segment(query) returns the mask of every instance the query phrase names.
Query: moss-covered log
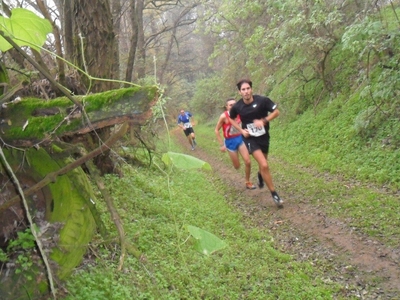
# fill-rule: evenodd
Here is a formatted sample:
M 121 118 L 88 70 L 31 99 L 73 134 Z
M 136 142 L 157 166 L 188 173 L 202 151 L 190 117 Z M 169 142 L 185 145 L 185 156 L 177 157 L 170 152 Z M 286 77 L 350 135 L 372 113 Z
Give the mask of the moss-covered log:
M 51 250 L 50 257 L 54 263 L 55 273 L 60 280 L 69 275 L 80 262 L 95 232 L 96 225 L 90 209 L 90 201 L 96 201 L 88 178 L 81 168 L 77 168 L 62 176 L 57 177 L 54 182 L 28 197 L 30 213 L 34 218 L 40 231 L 41 240 L 47 249 Z M 17 177 L 21 186 L 28 188 L 50 173 L 57 171 L 71 162 L 71 158 L 54 159 L 42 148 L 38 150 L 31 148 L 25 151 L 4 150 L 7 160 Z M 19 203 L 2 213 L 1 217 L 2 227 L 9 230 L 3 233 L 8 234 L 12 238 L 16 218 L 21 225 L 25 223 L 25 213 Z M 24 271 L 17 278 L 15 275 L 1 278 L 2 284 L 0 290 L 0 296 L 10 294 L 10 287 L 21 282 L 25 285 L 30 285 L 27 275 Z M 0 178 L 2 186 L 0 197 L 0 204 L 11 196 L 16 194 L 15 188 L 9 179 L 4 168 L 0 167 Z M 45 287 L 47 284 L 45 271 L 38 268 L 36 274 L 29 274 L 30 278 L 37 284 L 42 283 Z M 11 289 L 15 294 L 19 291 Z M 2 241 L 6 238 L 2 234 Z
M 28 98 L 3 105 L 0 111 L 0 130 L 3 141 L 9 145 L 21 147 L 29 147 L 38 144 L 47 144 L 56 139 L 85 134 L 92 131 L 128 121 L 133 124 L 143 125 L 151 114 L 151 107 L 155 103 L 158 89 L 155 85 L 150 87 L 137 87 L 114 90 L 102 93 L 85 96 L 76 96 L 76 100 L 83 105 L 83 112 L 66 97 L 62 97 L 47 101 L 35 98 Z
M 151 115 L 151 108 L 157 100 L 157 87 L 136 87 L 110 91 L 98 94 L 74 97 L 84 109 L 75 105 L 67 98 L 59 98 L 47 101 L 41 99 L 29 98 L 3 105 L 0 109 L 0 140 L 7 162 L 11 167 L 28 201 L 31 215 L 40 230 L 40 240 L 49 252 L 53 271 L 60 280 L 66 278 L 81 261 L 96 229 L 96 220 L 99 220 L 93 205 L 96 201 L 88 176 L 79 165 L 85 162 L 85 157 L 79 157 L 76 152 L 71 153 L 74 144 L 79 142 L 87 154 L 88 159 L 94 159 L 98 154 L 105 155 L 111 146 L 107 142 L 122 137 L 116 133 L 109 139 L 103 139 L 100 148 L 97 138 L 104 133 L 108 137 L 114 124 L 128 123 L 135 125 L 144 125 Z M 2 187 L 0 193 L 0 226 L 3 230 L 0 234 L 0 247 L 5 250 L 9 240 L 14 238 L 17 232 L 29 226 L 26 222 L 26 212 L 18 199 L 19 195 L 5 167 L 0 162 L 0 183 Z M 47 287 L 46 272 L 38 256 L 35 266 L 17 275 L 12 265 L 7 272 L 0 273 L 0 298 L 18 297 L 29 294 L 32 299 L 36 298 L 32 291 L 45 291 Z M 72 165 L 74 169 L 60 175 L 60 171 Z M 117 131 L 126 133 L 127 124 Z M 53 178 L 52 182 L 46 181 L 49 177 Z

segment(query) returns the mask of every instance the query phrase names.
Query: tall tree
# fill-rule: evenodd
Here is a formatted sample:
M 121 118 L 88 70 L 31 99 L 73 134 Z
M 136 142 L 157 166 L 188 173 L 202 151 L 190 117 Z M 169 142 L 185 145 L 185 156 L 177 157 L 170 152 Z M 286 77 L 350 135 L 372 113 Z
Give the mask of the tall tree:
M 120 63 L 119 54 L 119 40 L 118 36 L 121 30 L 121 24 L 122 10 L 121 1 L 119 0 L 110 0 L 112 1 L 111 6 L 112 14 L 114 22 L 114 31 L 116 34 L 116 39 L 114 45 L 115 48 L 113 52 L 114 56 L 113 58 L 113 62 L 112 67 L 113 65 L 112 74 L 112 78 L 119 78 Z
M 137 78 L 144 78 L 146 69 L 145 67 L 146 61 L 145 37 L 144 34 L 143 13 L 144 9 L 144 0 L 137 0 L 136 8 L 137 26 L 137 53 L 136 51 L 137 57 L 136 61 L 137 69 Z
M 76 25 L 74 34 L 77 39 L 74 49 L 78 65 L 83 69 L 91 76 L 103 79 L 113 79 L 113 63 L 115 47 L 116 42 L 109 0 L 95 0 L 91 1 L 81 0 L 74 0 L 74 13 Z M 105 81 L 98 81 L 100 80 L 91 81 L 84 79 L 91 92 L 97 92 L 115 88 L 115 84 Z
M 177 45 L 177 49 L 179 49 L 179 36 L 177 36 L 177 32 L 180 26 L 187 26 L 193 24 L 196 20 L 196 18 L 191 18 L 189 14 L 193 8 L 194 8 L 199 4 L 195 3 L 184 7 L 180 11 L 176 11 L 176 14 L 171 13 L 171 28 L 166 30 L 170 31 L 169 36 L 170 34 L 168 43 L 166 43 L 165 48 L 165 57 L 164 61 L 161 66 L 159 74 L 159 81 L 164 84 L 164 75 L 167 70 L 168 66 L 170 63 L 172 53 L 174 45 Z
M 130 0 L 130 7 L 129 12 L 130 10 L 131 31 L 131 35 L 129 53 L 126 70 L 125 76 L 125 80 L 130 82 L 133 78 L 132 77 L 137 48 L 138 40 L 138 28 L 139 26 L 138 21 L 139 23 L 138 16 L 136 6 L 136 0 Z

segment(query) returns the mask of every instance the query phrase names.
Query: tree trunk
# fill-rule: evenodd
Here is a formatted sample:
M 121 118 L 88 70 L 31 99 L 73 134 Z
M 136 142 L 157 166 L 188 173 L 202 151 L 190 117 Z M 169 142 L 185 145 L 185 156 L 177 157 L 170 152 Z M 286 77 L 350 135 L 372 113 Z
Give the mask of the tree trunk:
M 128 59 L 125 80 L 129 82 L 133 80 L 133 70 L 135 61 L 136 53 L 138 42 L 138 20 L 137 16 L 136 5 L 135 4 L 136 0 L 130 0 L 131 19 L 132 29 L 132 34 L 130 46 Z
M 113 70 L 115 45 L 116 41 L 113 26 L 112 16 L 108 0 L 94 0 L 90 1 L 84 0 L 75 0 L 74 11 L 74 17 L 76 24 L 74 36 L 77 38 L 77 43 L 75 46 L 78 66 L 87 72 L 90 76 L 103 79 L 113 79 Z M 90 92 L 98 92 L 112 89 L 116 87 L 115 83 L 104 81 L 93 80 L 91 83 L 87 77 L 85 80 L 86 86 L 90 87 Z
M 169 42 L 167 46 L 165 58 L 164 62 L 160 69 L 159 82 L 162 84 L 164 84 L 164 75 L 169 62 L 173 46 L 174 42 L 176 39 L 176 32 L 177 28 L 175 25 L 172 30 L 172 31 Z
M 64 53 L 65 58 L 71 62 L 75 64 L 74 53 L 74 38 L 73 34 L 74 30 L 73 28 L 74 24 L 73 15 L 74 0 L 64 1 L 66 0 L 55 0 L 54 2 L 58 8 L 60 20 L 62 25 L 61 28 L 63 29 Z
M 46 19 L 51 23 L 53 30 L 53 34 L 55 42 L 56 53 L 59 57 L 63 58 L 63 54 L 62 47 L 60 32 L 58 27 L 54 21 L 45 4 L 43 0 L 36 0 L 36 2 L 41 12 Z M 58 82 L 62 85 L 66 86 L 65 72 L 65 68 L 64 63 L 61 59 L 57 59 L 58 71 L 57 69 L 58 77 Z
M 118 36 L 121 31 L 121 1 L 119 0 L 112 0 L 112 14 L 114 22 L 114 32 L 118 34 Z M 120 55 L 119 39 L 117 38 L 114 44 L 115 50 L 114 48 L 114 53 L 112 73 L 112 78 L 117 79 L 121 78 L 120 77 L 120 62 L 119 53 Z
M 137 79 L 145 78 L 146 72 L 145 66 L 146 62 L 145 40 L 144 38 L 143 17 L 144 4 L 144 0 L 137 0 L 137 10 L 136 8 L 137 14 L 138 34 L 137 55 L 136 63 L 137 69 Z

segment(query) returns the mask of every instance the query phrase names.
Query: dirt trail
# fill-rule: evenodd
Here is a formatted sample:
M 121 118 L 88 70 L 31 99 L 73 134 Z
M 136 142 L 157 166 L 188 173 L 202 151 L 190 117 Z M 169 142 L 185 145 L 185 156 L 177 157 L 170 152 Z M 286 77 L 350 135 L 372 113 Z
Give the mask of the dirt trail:
M 192 152 L 182 131 L 174 131 L 173 136 L 183 145 L 187 145 L 187 153 L 210 163 L 216 175 L 228 185 L 236 189 L 238 195 L 245 195 L 245 201 L 228 200 L 241 211 L 245 218 L 251 218 L 251 223 L 264 228 L 269 228 L 279 250 L 292 255 L 298 260 L 306 260 L 311 262 L 322 270 L 325 279 L 334 282 L 339 282 L 350 287 L 340 295 L 346 297 L 355 296 L 361 299 L 400 299 L 400 248 L 388 248 L 380 242 L 357 232 L 342 220 L 329 218 L 320 208 L 303 202 L 293 195 L 285 194 L 283 186 L 279 188 L 281 197 L 285 200 L 284 209 L 278 209 L 273 202 L 267 188 L 252 190 L 245 190 L 243 179 L 243 169 L 237 171 L 231 166 L 222 161 L 220 157 L 215 157 L 202 150 L 201 144 Z M 269 163 L 273 164 L 273 157 Z

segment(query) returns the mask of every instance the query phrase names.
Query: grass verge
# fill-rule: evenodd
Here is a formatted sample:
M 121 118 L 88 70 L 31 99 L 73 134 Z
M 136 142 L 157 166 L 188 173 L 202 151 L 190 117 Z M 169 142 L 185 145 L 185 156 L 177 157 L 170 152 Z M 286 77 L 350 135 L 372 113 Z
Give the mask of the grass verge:
M 323 173 L 316 168 L 305 167 L 297 154 L 300 150 L 296 148 L 291 152 L 286 143 L 272 133 L 271 138 L 270 168 L 278 191 L 281 191 L 283 196 L 290 197 L 292 201 L 308 203 L 319 206 L 329 217 L 341 219 L 359 232 L 375 238 L 389 246 L 396 246 L 400 244 L 400 220 L 397 215 L 400 210 L 399 195 L 387 192 L 365 181 L 346 179 L 346 176 L 333 175 L 327 172 Z M 213 132 L 214 124 L 204 124 L 196 126 L 196 136 L 203 150 L 213 156 L 219 156 L 229 164 L 228 155 L 221 155 Z M 252 173 L 254 177 L 256 162 L 252 160 L 253 169 Z

